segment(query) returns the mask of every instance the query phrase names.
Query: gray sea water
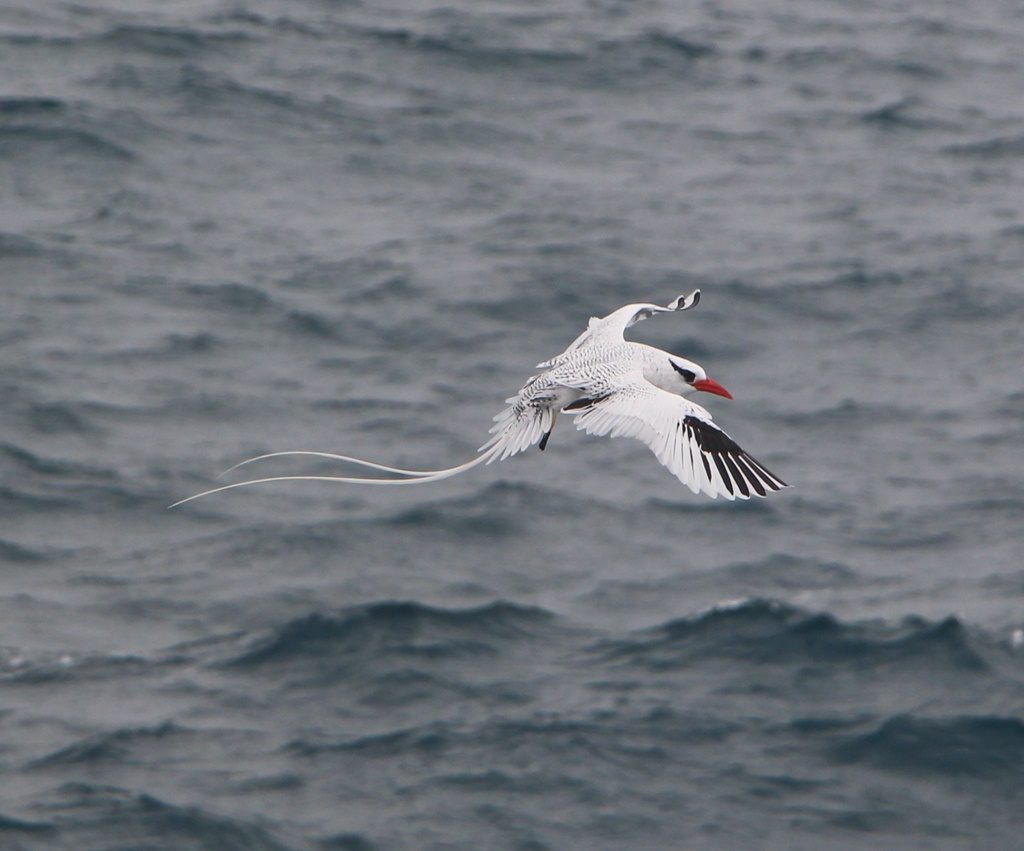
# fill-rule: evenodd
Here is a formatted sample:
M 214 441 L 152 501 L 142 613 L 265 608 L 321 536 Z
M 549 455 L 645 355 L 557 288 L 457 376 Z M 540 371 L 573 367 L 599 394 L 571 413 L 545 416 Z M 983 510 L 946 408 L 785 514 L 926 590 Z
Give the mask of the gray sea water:
M 85 3 L 7 0 L 0 20 L 0 848 L 100 850 L 1021 848 L 1024 820 L 1024 8 L 1018 2 L 558 0 L 554 3 L 438 0 L 101 0 Z M 505 397 L 598 316 L 630 301 L 666 301 L 699 285 L 700 309 L 639 324 L 632 336 L 697 360 L 737 398 L 704 397 L 720 425 L 794 488 L 767 500 L 724 504 L 691 495 L 638 442 L 591 439 L 562 424 L 548 447 L 431 487 L 375 490 L 301 483 L 233 491 L 167 511 L 168 503 L 217 483 L 217 472 L 249 455 L 280 449 L 324 449 L 415 467 L 447 466 L 471 458 Z M 329 464 L 282 458 L 260 472 L 338 472 Z

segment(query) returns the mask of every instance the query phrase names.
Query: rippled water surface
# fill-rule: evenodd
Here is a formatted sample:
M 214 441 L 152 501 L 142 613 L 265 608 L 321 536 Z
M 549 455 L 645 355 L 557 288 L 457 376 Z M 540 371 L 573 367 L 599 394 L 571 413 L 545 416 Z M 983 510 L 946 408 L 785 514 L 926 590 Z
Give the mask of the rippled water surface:
M 14 0 L 0 8 L 0 844 L 12 849 L 220 849 L 1019 848 L 1024 824 L 1024 426 L 1024 12 L 1013 2 L 536 2 L 113 0 L 84 4 Z M 696 286 L 705 294 L 698 310 L 637 325 L 632 336 L 700 361 L 737 399 L 706 398 L 720 425 L 794 488 L 770 499 L 732 504 L 692 496 L 639 443 L 588 438 L 562 423 L 545 453 L 534 452 L 430 487 L 374 490 L 298 483 L 231 492 L 167 511 L 170 502 L 215 484 L 218 471 L 249 455 L 280 449 L 325 449 L 423 469 L 471 458 L 505 397 L 597 315 L 630 301 L 667 300 Z M 337 471 L 326 464 L 283 458 L 259 468 L 269 473 Z

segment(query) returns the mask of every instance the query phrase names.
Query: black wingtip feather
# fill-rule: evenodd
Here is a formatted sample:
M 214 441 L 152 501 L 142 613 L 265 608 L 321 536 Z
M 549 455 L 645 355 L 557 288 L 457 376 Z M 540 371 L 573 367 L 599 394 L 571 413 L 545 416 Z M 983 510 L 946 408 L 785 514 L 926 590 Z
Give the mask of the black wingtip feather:
M 737 488 L 745 496 L 750 496 L 750 488 L 760 496 L 766 496 L 768 491 L 778 491 L 789 486 L 748 454 L 731 438 L 716 426 L 692 415 L 682 418 L 681 425 L 696 443 L 709 479 L 712 475 L 708 457 L 713 460 L 729 493 L 735 494 Z
M 735 461 L 740 468 L 746 473 L 746 479 L 760 497 L 766 497 L 767 492 L 763 483 L 760 477 L 747 463 L 748 459 L 747 456 L 736 456 Z
M 747 459 L 762 476 L 766 483 L 770 486 L 773 491 L 777 491 L 790 486 L 785 482 L 773 474 L 757 461 L 750 456 L 746 456 Z
M 735 495 L 734 487 L 724 462 L 724 456 L 720 454 L 714 454 L 712 457 L 719 472 L 723 484 L 730 495 Z
M 742 496 L 746 497 L 750 497 L 750 491 L 746 479 L 741 473 L 739 468 L 733 456 L 726 454 L 723 458 L 732 476 L 734 482 L 741 492 Z

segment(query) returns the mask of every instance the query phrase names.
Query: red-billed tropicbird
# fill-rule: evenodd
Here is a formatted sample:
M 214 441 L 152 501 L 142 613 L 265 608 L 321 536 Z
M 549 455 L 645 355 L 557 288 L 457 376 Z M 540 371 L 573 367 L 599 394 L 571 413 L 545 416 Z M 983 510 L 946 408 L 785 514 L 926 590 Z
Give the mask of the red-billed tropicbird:
M 419 471 L 393 467 L 333 453 L 306 451 L 273 452 L 243 461 L 227 472 L 252 462 L 285 455 L 308 455 L 339 460 L 400 476 L 396 479 L 324 476 L 280 476 L 249 480 L 208 490 L 174 503 L 179 505 L 202 496 L 239 487 L 274 481 L 320 481 L 380 485 L 410 485 L 434 482 L 460 474 L 476 466 L 502 460 L 536 445 L 545 449 L 560 412 L 573 416 L 577 428 L 591 434 L 633 437 L 645 442 L 664 466 L 694 492 L 729 499 L 763 496 L 789 486 L 748 454 L 713 422 L 710 412 L 685 397 L 697 390 L 732 398 L 731 394 L 694 362 L 647 345 L 624 340 L 624 329 L 655 314 L 687 310 L 697 305 L 701 291 L 696 290 L 688 296 L 680 296 L 664 307 L 652 304 L 628 304 L 601 318 L 592 317 L 586 330 L 559 356 L 536 365 L 543 371 L 529 379 L 518 393 L 505 401 L 509 406 L 495 417 L 490 437 L 473 460 L 448 469 Z

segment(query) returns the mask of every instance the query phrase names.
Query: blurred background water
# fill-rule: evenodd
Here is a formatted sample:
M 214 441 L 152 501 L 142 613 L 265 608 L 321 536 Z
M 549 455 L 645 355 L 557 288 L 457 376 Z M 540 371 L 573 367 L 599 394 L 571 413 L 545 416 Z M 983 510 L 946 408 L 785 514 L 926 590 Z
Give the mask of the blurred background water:
M 1019 848 L 1024 824 L 1024 457 L 1024 426 L 1024 12 L 1017 2 L 784 2 L 316 0 L 100 0 L 91 3 L 9 1 L 0 8 L 0 839 L 3 849 Z M 301 483 L 230 492 L 168 512 L 168 503 L 215 483 L 216 472 L 256 452 L 295 448 L 339 451 L 413 467 L 448 466 L 471 457 L 504 398 L 597 315 L 634 300 L 663 302 L 698 285 L 705 293 L 698 311 L 637 325 L 632 336 L 698 360 L 737 397 L 707 400 L 720 425 L 794 488 L 767 501 L 725 504 L 690 495 L 639 443 L 590 439 L 562 425 L 549 447 L 432 487 L 380 492 Z M 324 471 L 324 465 L 284 459 L 267 472 Z

